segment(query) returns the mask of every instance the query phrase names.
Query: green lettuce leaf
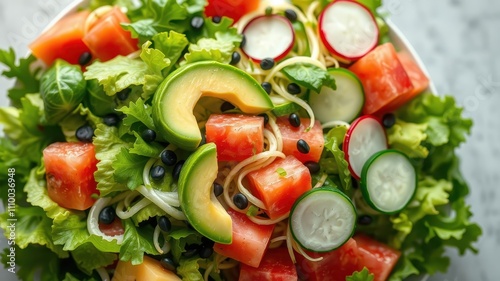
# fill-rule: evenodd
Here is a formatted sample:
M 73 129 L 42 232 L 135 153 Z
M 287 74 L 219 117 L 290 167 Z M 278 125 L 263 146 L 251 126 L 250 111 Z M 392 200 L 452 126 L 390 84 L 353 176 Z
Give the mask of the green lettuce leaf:
M 95 136 L 93 142 L 96 153 L 96 159 L 99 160 L 97 166 L 97 170 L 94 174 L 94 177 L 97 183 L 97 188 L 100 192 L 100 196 L 104 197 L 116 192 L 126 191 L 128 189 L 126 184 L 115 181 L 114 176 L 115 171 L 112 165 L 116 160 L 122 149 L 130 148 L 130 144 L 122 140 L 118 135 L 118 129 L 115 127 L 106 126 L 105 124 L 98 124 L 94 134 Z
M 335 80 L 333 79 L 327 71 L 322 69 L 317 66 L 307 63 L 296 63 L 285 67 L 280 71 L 292 81 L 306 88 L 314 91 L 318 94 L 320 92 L 322 87 L 329 87 L 335 90 L 336 88 Z
M 70 114 L 62 120 L 59 124 L 67 141 L 72 142 L 80 141 L 76 137 L 76 132 L 78 128 L 86 124 L 90 125 L 94 128 L 100 123 L 102 123 L 102 119 L 94 115 L 89 109 L 85 107 L 80 103 L 79 106 Z
M 346 279 L 346 281 L 373 281 L 374 279 L 374 274 L 370 273 L 370 272 L 365 266 L 361 271 L 357 271 L 352 274 L 351 276 L 347 276 Z
M 152 41 L 154 42 L 154 48 L 160 51 L 171 61 L 170 65 L 163 69 L 163 73 L 166 74 L 170 73 L 170 71 L 181 57 L 185 49 L 189 44 L 189 42 L 185 34 L 180 33 L 173 31 L 163 32 L 157 34 L 152 37 Z
M 115 253 L 111 253 L 103 252 L 90 243 L 87 243 L 80 246 L 71 252 L 71 255 L 79 268 L 84 272 L 90 275 L 93 270 L 107 266 L 113 264 L 116 259 L 118 255 Z
M 396 149 L 404 153 L 408 156 L 412 158 L 426 158 L 429 153 L 428 148 L 422 145 L 427 138 L 426 129 L 427 131 L 428 123 L 420 124 L 410 123 L 398 120 L 394 126 L 387 130 L 388 142 L 391 148 Z
M 8 90 L 8 96 L 12 103 L 12 105 L 17 107 L 21 105 L 21 100 L 26 94 L 39 92 L 39 83 L 38 75 L 41 69 L 40 67 L 32 68 L 32 64 L 38 59 L 31 55 L 29 57 L 20 59 L 18 64 L 16 64 L 16 57 L 13 47 L 8 50 L 0 49 L 0 63 L 5 65 L 8 69 L 3 71 L 2 74 L 4 77 L 16 79 L 16 85 L 12 88 Z
M 39 164 L 41 160 L 42 150 L 51 143 L 58 141 L 63 141 L 64 137 L 61 130 L 58 126 L 47 125 L 42 123 L 43 115 L 43 103 L 39 94 L 27 94 L 20 100 L 21 104 L 21 108 L 9 107 L 0 107 L 0 122 L 3 126 L 5 135 L 15 144 L 16 153 L 34 163 Z
M 116 182 L 124 184 L 131 190 L 134 190 L 143 183 L 143 171 L 145 166 L 149 159 L 150 158 L 139 155 L 131 153 L 128 149 L 122 148 L 120 152 L 116 157 L 115 161 L 111 165 L 114 170 L 114 178 Z
M 12 241 L 21 249 L 27 248 L 31 244 L 35 244 L 45 246 L 52 251 L 57 254 L 60 258 L 64 258 L 68 256 L 68 253 L 64 252 L 61 246 L 56 245 L 53 241 L 51 235 L 51 230 L 52 220 L 47 217 L 42 209 L 38 207 L 26 207 L 16 206 L 14 213 L 7 212 L 0 214 L 0 227 L 5 230 L 5 235 L 8 240 L 12 230 L 15 232 L 15 240 Z M 8 220 L 10 219 L 14 219 L 16 221 Z M 8 228 L 14 226 L 14 229 Z M 12 214 L 15 216 L 8 216 Z
M 17 272 L 16 273 L 20 280 L 38 280 L 45 281 L 60 280 L 59 275 L 61 270 L 60 261 L 60 257 L 46 247 L 34 244 L 30 244 L 24 250 L 16 246 L 15 249 L 16 258 L 15 263 Z M 7 247 L 2 253 L 2 264 L 8 265 L 10 259 L 7 255 L 11 252 Z
M 123 125 L 130 127 L 134 124 L 138 122 L 142 123 L 144 125 L 148 128 L 152 130 L 156 130 L 153 120 L 152 115 L 152 107 L 149 105 L 144 103 L 144 99 L 139 99 L 134 102 L 130 102 L 128 106 L 124 106 L 117 111 L 124 113 L 126 115 L 123 121 Z
M 173 30 L 182 34 L 189 26 L 189 13 L 185 5 L 180 4 L 183 1 L 169 0 L 144 0 L 143 5 L 137 8 L 131 23 L 122 23 L 123 28 L 131 32 L 134 38 L 138 38 L 142 42 L 149 40 L 158 33 Z
M 136 137 L 136 141 L 135 141 L 133 146 L 129 151 L 130 153 L 142 156 L 149 157 L 159 157 L 160 154 L 163 149 L 163 146 L 156 142 L 149 143 L 144 141 L 140 135 L 136 132 L 134 132 L 134 136 Z
M 90 235 L 87 229 L 87 217 L 80 214 L 72 214 L 66 217 L 60 215 L 54 219 L 52 227 L 52 236 L 55 244 L 59 245 L 63 245 L 63 249 L 66 251 L 72 251 L 85 244 L 88 243 L 92 244 L 97 249 L 102 252 L 113 252 L 115 253 L 119 252 L 119 246 L 116 241 L 117 240 L 108 241 L 96 235 Z
M 15 192 L 16 204 L 21 205 L 26 205 L 26 195 L 20 187 L 25 185 L 28 179 L 32 164 L 27 157 L 23 157 L 17 152 L 15 144 L 9 139 L 1 136 L 0 141 L 0 170 L 5 171 L 4 173 L 0 173 L 0 182 L 8 183 L 9 175 L 9 169 L 14 169 L 14 173 L 13 177 L 18 188 L 15 188 Z M 5 208 L 9 205 L 8 201 L 9 188 L 0 188 L 0 198 L 2 201 Z
M 331 129 L 328 133 L 325 138 L 325 149 L 331 153 L 331 157 L 329 154 L 323 155 L 321 162 L 321 166 L 330 167 L 336 167 L 335 173 L 339 175 L 340 183 L 344 191 L 351 189 L 352 185 L 352 178 L 350 172 L 348 168 L 348 163 L 345 159 L 344 152 L 339 148 L 343 141 L 345 135 L 347 131 L 347 128 L 343 126 L 339 126 Z
M 173 226 L 171 231 L 168 236 L 171 247 L 171 251 L 173 256 L 174 262 L 180 263 L 182 253 L 185 251 L 185 246 L 188 244 L 192 244 L 199 243 L 201 239 L 198 233 L 194 230 L 184 227 Z
M 142 263 L 144 253 L 158 255 L 158 253 L 154 246 L 152 241 L 153 233 L 153 229 L 150 227 L 146 227 L 136 228 L 133 222 L 129 219 L 123 221 L 124 223 L 125 230 L 123 242 L 120 249 L 120 260 L 125 261 L 130 261 L 134 265 Z
M 187 64 L 199 61 L 216 61 L 224 63 L 229 63 L 231 59 L 231 56 L 235 47 L 233 43 L 229 41 L 210 38 L 203 38 L 198 40 L 196 44 L 190 44 L 188 51 L 189 52 L 184 55 L 185 61 L 182 63 Z
M 182 278 L 182 280 L 189 281 L 201 281 L 205 279 L 203 277 L 199 270 L 200 266 L 198 262 L 202 259 L 198 257 L 194 257 L 196 258 L 185 259 L 181 259 L 179 265 L 176 270 L 177 274 L 179 274 Z

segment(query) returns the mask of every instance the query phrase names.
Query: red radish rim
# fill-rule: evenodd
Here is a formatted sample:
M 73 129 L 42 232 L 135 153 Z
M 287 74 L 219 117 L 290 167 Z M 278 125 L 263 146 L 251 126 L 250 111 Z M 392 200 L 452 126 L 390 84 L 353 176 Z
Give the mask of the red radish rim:
M 375 18 L 371 11 L 364 5 L 356 1 L 352 0 L 336 0 L 329 4 L 324 8 L 320 14 L 318 21 L 318 32 L 320 36 L 321 41 L 328 51 L 334 55 L 344 60 L 353 61 L 357 60 L 361 58 L 375 48 L 378 44 L 378 40 L 380 31 Z M 355 4 L 359 6 L 367 12 L 375 24 L 376 28 L 376 34 L 375 39 L 371 47 L 362 55 L 351 57 L 341 54 L 335 50 L 335 48 L 329 44 L 327 39 L 325 33 L 322 28 L 325 11 L 333 5 L 342 2 L 347 2 Z
M 375 120 L 380 126 L 384 134 L 385 138 L 386 145 L 388 148 L 388 140 L 386 132 L 380 119 L 373 115 L 371 115 L 367 114 L 359 117 L 352 122 L 349 128 L 346 133 L 342 146 L 342 151 L 343 149 L 345 159 L 348 163 L 348 168 L 351 174 L 356 180 L 360 180 L 361 176 L 356 174 L 351 165 L 350 160 L 349 153 L 348 149 L 351 136 L 354 130 L 360 122 L 368 118 Z
M 275 57 L 270 57 L 272 58 L 276 61 L 278 61 L 284 58 L 293 49 L 295 42 L 295 31 L 291 22 L 284 16 L 277 14 L 273 14 L 271 15 L 260 15 L 253 18 L 246 24 L 242 31 L 242 34 L 245 35 L 245 32 L 250 25 L 256 21 L 261 19 L 264 18 L 268 18 L 273 17 L 278 19 L 286 23 L 289 27 L 292 32 L 292 39 L 290 44 L 286 50 L 282 52 L 279 56 Z M 246 52 L 245 51 L 245 46 L 241 48 L 242 52 L 253 61 L 259 63 L 265 58 L 259 59 L 255 58 L 250 55 Z M 246 39 L 248 43 L 248 36 Z

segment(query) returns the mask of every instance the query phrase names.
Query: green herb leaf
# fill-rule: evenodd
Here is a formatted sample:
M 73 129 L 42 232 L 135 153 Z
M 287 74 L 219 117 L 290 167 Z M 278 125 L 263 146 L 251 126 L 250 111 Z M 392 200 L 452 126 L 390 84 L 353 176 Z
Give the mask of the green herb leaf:
M 319 93 L 322 87 L 329 87 L 335 90 L 336 89 L 336 85 L 334 80 L 327 71 L 322 69 L 317 66 L 307 63 L 297 63 L 284 67 L 281 71 L 287 78 L 301 86 Z
M 120 249 L 120 260 L 125 261 L 131 261 L 132 264 L 135 265 L 142 263 L 144 253 L 159 255 L 155 248 L 152 241 L 153 233 L 153 229 L 149 227 L 136 228 L 131 220 L 123 220 L 124 224 L 125 230 L 123 242 Z
M 139 185 L 143 184 L 143 171 L 144 167 L 149 159 L 149 157 L 146 157 L 135 154 L 130 153 L 128 149 L 122 147 L 120 152 L 117 156 L 115 160 L 111 165 L 114 170 L 114 177 L 115 181 L 126 185 L 131 190 L 135 190 Z
M 355 272 L 351 275 L 346 277 L 346 281 L 373 281 L 374 279 L 374 274 L 369 271 L 365 266 L 361 271 L 357 271 Z
M 96 153 L 96 159 L 100 161 L 97 164 L 97 170 L 94 174 L 94 177 L 97 183 L 97 188 L 100 192 L 100 196 L 106 196 L 112 193 L 128 190 L 127 184 L 115 181 L 114 176 L 115 171 L 112 165 L 116 162 L 117 156 L 120 154 L 121 150 L 130 147 L 130 144 L 120 139 L 118 135 L 118 129 L 115 127 L 110 127 L 103 124 L 98 124 L 94 134 L 95 136 L 93 142 Z
M 16 79 L 16 85 L 8 91 L 8 95 L 12 103 L 16 107 L 20 105 L 21 98 L 30 93 L 37 93 L 39 90 L 39 85 L 40 83 L 37 77 L 41 69 L 40 67 L 33 69 L 32 65 L 37 59 L 31 55 L 29 57 L 20 59 L 19 64 L 16 66 L 16 57 L 13 47 L 8 50 L 0 49 L 0 63 L 4 64 L 9 69 L 3 71 L 2 75 L 8 78 Z
M 143 99 L 139 99 L 135 102 L 130 102 L 128 106 L 124 106 L 117 111 L 124 113 L 126 115 L 123 120 L 123 124 L 130 127 L 134 124 L 138 122 L 142 123 L 148 128 L 152 130 L 156 130 L 153 120 L 152 115 L 152 106 L 145 104 Z
M 280 167 L 280 169 L 279 167 L 276 171 L 281 177 L 285 177 L 287 174 L 287 173 L 285 169 Z
M 136 139 L 133 146 L 129 151 L 131 153 L 147 157 L 159 157 L 160 154 L 163 149 L 163 148 L 160 144 L 155 142 L 151 143 L 148 143 L 144 141 L 140 135 L 136 132 L 134 132 Z

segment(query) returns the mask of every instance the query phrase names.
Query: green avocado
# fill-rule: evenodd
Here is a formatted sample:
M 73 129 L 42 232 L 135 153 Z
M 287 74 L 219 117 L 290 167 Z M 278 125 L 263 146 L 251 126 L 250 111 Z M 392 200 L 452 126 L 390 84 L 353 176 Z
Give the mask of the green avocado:
M 215 196 L 212 188 L 218 172 L 217 155 L 216 147 L 214 143 L 208 143 L 201 146 L 192 154 L 188 158 L 184 164 L 179 177 L 178 186 L 178 190 L 181 207 L 188 221 L 199 233 L 216 242 L 229 245 L 232 241 L 232 219 L 224 208 Z
M 201 97 L 214 97 L 230 102 L 244 113 L 253 114 L 265 113 L 273 108 L 273 104 L 265 91 L 255 79 L 245 72 L 233 66 L 212 61 L 204 61 L 189 64 L 171 73 L 159 86 L 154 96 L 153 102 L 153 119 L 158 130 L 169 142 L 183 149 L 192 151 L 198 147 L 202 139 L 201 133 L 193 111 L 196 104 Z

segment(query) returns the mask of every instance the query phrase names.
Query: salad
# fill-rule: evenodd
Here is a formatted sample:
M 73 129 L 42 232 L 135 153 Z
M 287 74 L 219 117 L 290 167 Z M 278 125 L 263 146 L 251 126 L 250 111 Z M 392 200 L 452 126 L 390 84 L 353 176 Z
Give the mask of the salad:
M 17 81 L 8 92 L 11 104 L 0 108 L 0 121 L 4 129 L 0 150 L 1 181 L 6 183 L 0 193 L 5 210 L 0 219 L 8 244 L 1 257 L 5 268 L 24 280 L 115 280 L 404 280 L 409 277 L 447 271 L 450 261 L 444 249 L 454 247 L 463 255 L 467 250 L 477 252 L 473 245 L 481 234 L 481 228 L 471 220 L 470 208 L 464 200 L 470 190 L 460 172 L 456 148 L 465 141 L 472 125 L 451 96 L 438 96 L 429 91 L 429 80 L 411 56 L 392 43 L 387 23 L 379 12 L 380 0 L 299 0 L 287 1 L 171 0 L 90 0 L 55 24 L 30 45 L 31 55 L 17 61 L 13 50 L 0 50 L 0 62 L 9 68 L 2 74 Z

